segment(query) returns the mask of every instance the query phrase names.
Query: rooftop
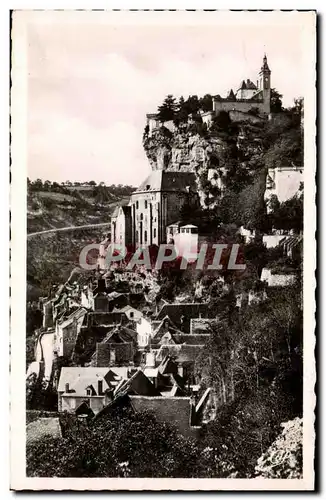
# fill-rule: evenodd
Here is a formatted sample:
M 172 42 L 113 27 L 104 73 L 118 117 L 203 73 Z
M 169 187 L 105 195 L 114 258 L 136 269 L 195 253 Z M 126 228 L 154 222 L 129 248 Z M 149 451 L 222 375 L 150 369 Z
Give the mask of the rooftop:
M 187 192 L 187 186 L 196 190 L 195 174 L 191 172 L 174 172 L 159 170 L 155 170 L 150 174 L 131 196 L 135 194 L 150 191 L 162 191 L 169 192 L 174 191 L 183 192 Z
M 62 367 L 58 387 L 58 392 L 64 392 L 67 384 L 69 384 L 69 388 L 71 388 L 81 380 L 84 386 L 84 390 L 89 384 L 95 383 L 99 380 L 104 379 L 109 386 L 109 381 L 113 378 L 126 378 L 128 375 L 128 367 Z

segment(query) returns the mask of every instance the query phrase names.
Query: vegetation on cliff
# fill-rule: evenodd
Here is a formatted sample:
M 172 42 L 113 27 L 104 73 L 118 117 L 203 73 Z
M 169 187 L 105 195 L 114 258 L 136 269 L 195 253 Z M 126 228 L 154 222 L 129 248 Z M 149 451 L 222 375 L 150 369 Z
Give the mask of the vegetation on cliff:
M 209 108 L 211 96 L 207 95 L 201 99 L 196 96 L 190 96 L 186 101 L 182 96 L 177 104 L 174 96 L 168 96 L 159 108 L 158 117 L 162 125 L 150 133 L 146 128 L 143 139 L 144 148 L 152 168 L 176 171 L 193 171 L 196 175 L 199 198 L 202 211 L 210 212 L 209 218 L 217 219 L 214 222 L 234 223 L 248 227 L 263 228 L 266 221 L 264 198 L 267 169 L 289 165 L 301 166 L 303 162 L 303 135 L 301 125 L 303 106 L 302 98 L 295 100 L 293 107 L 287 109 L 283 108 L 280 94 L 273 88 L 271 101 L 273 114 L 270 120 L 253 112 L 234 117 L 231 112 L 222 111 L 215 117 L 209 127 L 203 121 L 200 112 Z M 165 123 L 173 121 L 173 127 Z

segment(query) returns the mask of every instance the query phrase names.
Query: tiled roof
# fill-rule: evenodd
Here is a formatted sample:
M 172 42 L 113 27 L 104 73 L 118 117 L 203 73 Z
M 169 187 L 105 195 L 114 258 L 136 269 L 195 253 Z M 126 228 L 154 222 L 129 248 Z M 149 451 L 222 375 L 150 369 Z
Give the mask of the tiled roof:
M 236 97 L 233 91 L 233 89 L 231 89 L 228 95 L 228 99 L 232 100 L 230 99 L 235 100 L 236 98 Z
M 124 312 L 93 312 L 93 311 L 88 314 L 90 324 L 97 325 L 114 325 L 119 323 L 123 321 L 127 322 L 127 318 Z
M 169 172 L 161 170 L 156 170 L 151 172 L 151 173 L 145 180 L 137 189 L 133 194 L 142 192 L 151 191 L 159 191 L 172 192 L 170 191 L 186 192 L 189 185 L 193 189 L 197 190 L 195 178 L 195 174 L 191 172 Z
M 174 359 L 176 363 L 193 362 L 197 357 L 203 347 L 203 344 L 197 345 L 191 345 L 183 344 L 181 345 L 162 345 L 157 349 L 153 348 L 153 351 L 157 352 L 156 357 L 157 359 L 161 356 L 165 356 L 170 355 Z
M 130 394 L 134 394 L 150 396 L 156 396 L 160 395 L 160 393 L 142 371 L 138 370 L 130 379 L 126 379 L 115 391 L 115 395 L 126 393 Z
M 58 392 L 65 392 L 65 386 L 68 382 L 70 389 L 80 379 L 84 379 L 83 382 L 87 383 L 87 379 L 90 384 L 95 383 L 100 379 L 105 379 L 105 380 L 109 386 L 109 381 L 115 378 L 127 377 L 128 367 L 63 367 L 61 370 L 59 382 L 58 387 Z M 85 389 L 87 385 L 83 388 Z
M 158 313 L 155 319 L 158 320 L 162 320 L 167 315 L 171 320 L 177 327 L 181 327 L 181 320 L 182 316 L 188 319 L 192 318 L 205 317 L 208 315 L 208 308 L 207 304 L 203 303 L 181 303 L 177 304 L 168 304 L 164 305 Z
M 175 362 L 173 361 L 169 355 L 167 355 L 162 361 L 158 368 L 159 373 L 162 375 L 172 374 L 176 374 L 177 372 L 177 366 Z
M 194 335 L 199 334 L 206 334 L 210 332 L 210 326 L 215 319 L 211 318 L 192 318 L 190 321 L 190 334 Z
M 91 376 L 87 375 L 80 377 L 76 378 L 69 388 L 68 396 L 71 390 L 71 395 L 81 396 L 85 396 L 85 389 L 91 389 L 93 396 L 98 395 L 98 381 L 103 381 L 103 391 L 105 391 L 112 388 L 103 376 Z M 68 395 L 65 392 L 64 395 Z
M 179 220 L 179 221 L 174 222 L 167 226 L 168 227 L 175 227 L 175 226 L 179 227 L 182 223 L 183 222 Z
M 257 90 L 257 86 L 249 79 L 247 79 L 246 86 L 247 89 L 253 90 Z
M 209 340 L 210 336 L 210 334 L 174 334 L 173 337 L 177 344 L 199 345 L 204 345 Z
M 119 409 L 127 407 L 131 407 L 129 396 L 126 394 L 122 394 L 118 396 L 95 415 L 94 419 L 97 420 L 101 418 L 105 418 L 111 415 L 117 411 L 119 411 Z
M 107 333 L 106 337 L 103 339 L 102 343 L 109 343 L 111 342 L 113 337 L 117 337 L 123 342 L 130 342 L 137 338 L 137 333 L 136 331 L 126 327 L 119 325 Z

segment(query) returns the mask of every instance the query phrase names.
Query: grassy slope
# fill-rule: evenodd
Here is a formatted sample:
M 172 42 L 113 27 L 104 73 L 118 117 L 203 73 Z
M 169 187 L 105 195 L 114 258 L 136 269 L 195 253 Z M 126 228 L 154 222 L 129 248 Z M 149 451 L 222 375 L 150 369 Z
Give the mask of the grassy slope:
M 29 238 L 27 242 L 27 300 L 34 300 L 40 295 L 46 295 L 53 284 L 61 284 L 68 278 L 72 270 L 77 266 L 80 252 L 84 246 L 91 242 L 99 242 L 109 234 L 110 226 L 99 228 L 94 228 L 40 235 Z M 113 195 L 108 197 L 108 201 L 102 204 L 97 203 L 89 191 L 84 197 L 80 192 L 76 194 L 73 190 L 70 194 L 40 191 L 28 194 L 28 205 L 27 222 L 28 234 L 49 229 L 110 222 L 110 218 L 115 207 L 120 203 L 127 204 L 129 197 L 124 196 L 119 198 Z

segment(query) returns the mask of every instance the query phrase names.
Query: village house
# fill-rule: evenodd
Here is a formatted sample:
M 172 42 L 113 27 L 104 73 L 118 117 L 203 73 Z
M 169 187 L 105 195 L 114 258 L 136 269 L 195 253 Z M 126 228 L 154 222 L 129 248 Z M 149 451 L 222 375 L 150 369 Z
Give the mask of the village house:
M 270 211 L 270 204 L 269 202 L 272 196 L 276 196 L 279 202 L 282 203 L 293 197 L 299 193 L 304 180 L 304 176 L 303 167 L 292 164 L 273 168 L 269 168 L 267 173 L 265 194 L 264 196 L 268 211 Z
M 62 412 L 66 411 L 70 413 L 75 412 L 81 404 L 86 404 L 96 414 L 112 400 L 112 395 L 114 390 L 122 378 L 128 378 L 128 368 L 111 368 L 105 367 L 101 368 L 89 367 L 62 367 L 58 387 L 58 411 Z
M 125 247 L 132 243 L 132 235 L 131 206 L 127 205 L 123 206 L 117 206 L 112 215 L 111 220 L 111 242 L 121 245 Z
M 57 321 L 55 327 L 54 345 L 55 344 L 54 350 L 60 358 L 60 356 L 70 357 L 74 350 L 76 343 L 78 337 L 81 331 L 87 312 L 84 307 L 79 307 L 66 318 Z
M 114 366 L 127 366 L 134 362 L 135 355 L 137 351 L 137 332 L 125 326 L 118 326 L 108 332 L 102 341 L 96 343 L 96 349 L 92 357 L 92 365 L 97 367 Z

